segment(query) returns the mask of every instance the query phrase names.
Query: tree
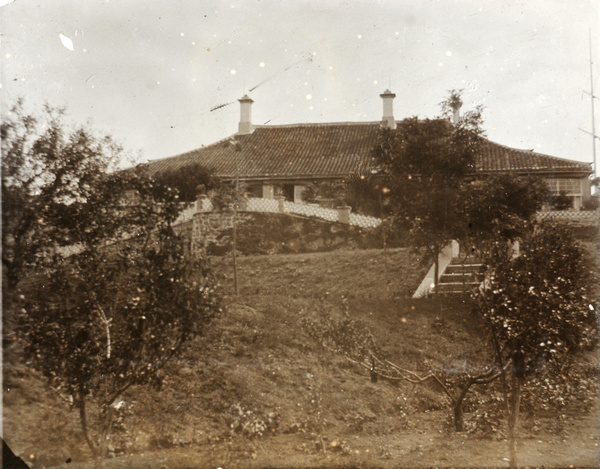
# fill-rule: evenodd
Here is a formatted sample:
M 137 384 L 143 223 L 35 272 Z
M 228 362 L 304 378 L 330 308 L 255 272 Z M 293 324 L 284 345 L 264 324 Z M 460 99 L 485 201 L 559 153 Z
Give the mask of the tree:
M 465 218 L 462 223 L 464 228 L 462 241 L 475 246 L 481 251 L 486 251 L 489 243 L 494 243 L 501 239 L 508 241 L 515 241 L 521 236 L 525 235 L 537 212 L 542 208 L 550 193 L 549 188 L 541 178 L 522 176 L 514 176 L 505 174 L 493 177 L 488 177 L 472 183 L 468 195 L 465 199 Z
M 2 125 L 3 275 L 7 280 L 5 290 L 5 316 L 18 316 L 18 333 L 24 344 L 25 357 L 46 377 L 49 384 L 67 395 L 78 410 L 85 439 L 95 455 L 105 455 L 112 425 L 122 394 L 135 385 L 161 385 L 164 364 L 180 353 L 192 337 L 199 335 L 219 311 L 216 284 L 202 258 L 192 256 L 186 239 L 176 234 L 172 225 L 182 209 L 178 188 L 149 177 L 143 170 L 115 171 L 124 151 L 109 137 L 96 137 L 87 127 L 67 131 L 61 112 L 47 107 L 43 119 L 37 120 L 24 112 L 19 102 Z
M 374 149 L 374 156 L 379 168 L 376 174 L 369 177 L 374 185 L 379 187 L 385 198 L 384 204 L 389 209 L 396 225 L 408 232 L 413 245 L 426 248 L 435 260 L 435 279 L 439 277 L 438 257 L 443 247 L 452 240 L 464 237 L 465 199 L 468 195 L 476 157 L 481 147 L 482 128 L 481 109 L 466 113 L 459 122 L 453 123 L 444 118 L 460 98 L 459 92 L 452 92 L 449 99 L 442 104 L 443 116 L 435 119 L 419 119 L 415 117 L 402 121 L 395 130 L 384 128 Z
M 347 360 L 368 370 L 373 382 L 377 382 L 379 378 L 394 382 L 404 381 L 415 384 L 421 384 L 432 383 L 436 389 L 447 397 L 454 421 L 455 430 L 459 432 L 464 431 L 463 403 L 473 386 L 490 384 L 501 376 L 501 370 L 492 365 L 484 363 L 473 364 L 461 370 L 454 370 L 451 375 L 435 370 L 421 374 L 402 365 L 391 361 L 382 350 L 364 321 L 352 319 L 346 310 L 342 316 L 319 313 L 318 318 L 305 317 L 303 321 L 305 329 L 309 335 L 326 349 L 342 356 Z
M 383 129 L 374 150 L 374 156 L 379 168 L 376 173 L 365 177 L 380 194 L 383 214 L 391 216 L 393 226 L 407 233 L 409 243 L 418 248 L 426 248 L 435 263 L 434 278 L 439 278 L 438 255 L 452 239 L 481 248 L 491 239 L 501 236 L 511 241 L 516 240 L 549 196 L 549 189 L 539 178 L 510 176 L 506 175 L 482 177 L 475 174 L 477 156 L 483 151 L 482 108 L 464 114 L 460 120 L 449 121 L 450 116 L 462 105 L 460 91 L 451 91 L 448 99 L 442 103 L 442 116 L 434 119 L 412 118 L 399 123 L 397 130 Z
M 153 240 L 143 239 L 121 244 L 104 250 L 91 247 L 59 263 L 44 281 L 44 288 L 35 289 L 23 299 L 20 332 L 26 343 L 25 354 L 47 379 L 51 386 L 70 397 L 78 413 L 85 440 L 95 455 L 106 455 L 111 430 L 123 393 L 135 385 L 161 386 L 164 365 L 180 353 L 190 339 L 201 334 L 218 312 L 218 291 L 202 259 L 191 259 L 184 241 L 169 230 L 161 230 Z
M 154 180 L 157 182 L 157 191 L 159 192 L 163 188 L 169 188 L 178 190 L 179 199 L 183 202 L 192 202 L 196 199 L 198 192 L 198 186 L 204 186 L 205 190 L 211 190 L 215 189 L 219 186 L 218 182 L 211 171 L 198 163 L 188 163 L 179 168 L 173 169 L 153 175 Z M 158 192 L 155 196 L 161 196 Z
M 118 166 L 126 157 L 122 148 L 110 136 L 98 136 L 84 126 L 67 131 L 63 110 L 46 107 L 40 119 L 25 112 L 23 104 L 20 100 L 2 120 L 1 134 L 2 164 L 2 259 L 3 275 L 6 281 L 4 292 L 13 292 L 28 269 L 50 259 L 57 249 L 97 243 L 103 240 L 120 237 L 133 229 L 148 229 L 156 224 L 158 214 L 152 204 L 138 205 L 135 210 L 124 210 L 124 189 L 137 191 L 147 198 L 153 184 L 138 171 L 117 172 Z M 168 208 L 171 217 L 176 208 L 172 203 Z
M 515 443 L 520 404 L 521 386 L 528 377 L 552 367 L 559 368 L 571 354 L 594 343 L 596 330 L 596 320 L 593 306 L 586 295 L 587 276 L 582 251 L 565 228 L 551 225 L 536 225 L 522 240 L 521 255 L 515 258 L 503 242 L 496 242 L 484 262 L 487 267 L 486 286 L 476 294 L 476 312 L 484 320 L 490 335 L 496 369 L 502 370 L 502 382 L 507 414 L 510 458 L 511 468 L 517 465 Z

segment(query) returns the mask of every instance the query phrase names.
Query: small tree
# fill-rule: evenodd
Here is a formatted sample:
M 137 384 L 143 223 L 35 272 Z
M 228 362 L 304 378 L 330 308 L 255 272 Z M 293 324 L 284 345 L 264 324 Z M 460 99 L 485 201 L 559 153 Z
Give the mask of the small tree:
M 488 267 L 486 286 L 476 294 L 476 311 L 484 320 L 490 334 L 496 368 L 502 371 L 502 379 L 508 422 L 510 465 L 516 468 L 516 430 L 519 412 L 521 385 L 527 377 L 553 367 L 559 367 L 569 355 L 589 345 L 595 338 L 595 321 L 594 308 L 586 295 L 586 272 L 582 252 L 566 229 L 550 225 L 534 226 L 529 234 L 522 239 L 521 256 L 514 258 L 504 242 L 497 242 L 485 262 Z
M 135 385 L 160 385 L 162 368 L 193 337 L 199 334 L 218 311 L 218 293 L 203 259 L 190 257 L 188 242 L 175 234 L 172 225 L 182 209 L 178 189 L 150 178 L 141 171 L 115 171 L 123 152 L 110 137 L 97 137 L 85 126 L 67 131 L 61 112 L 48 108 L 40 121 L 26 114 L 19 102 L 3 121 L 2 132 L 3 258 L 4 296 L 4 319 L 11 318 L 25 344 L 25 357 L 44 374 L 49 383 L 69 395 L 78 411 L 85 439 L 95 455 L 104 455 L 118 401 L 123 392 Z
M 325 314 L 321 311 L 316 318 L 305 317 L 303 323 L 308 334 L 325 348 L 330 351 L 340 355 L 347 360 L 368 370 L 373 382 L 377 382 L 379 378 L 394 382 L 404 381 L 414 384 L 424 384 L 433 383 L 437 390 L 445 395 L 448 399 L 456 431 L 464 431 L 464 421 L 463 404 L 469 392 L 477 385 L 485 385 L 498 379 L 501 375 L 501 371 L 494 366 L 483 362 L 465 367 L 461 372 L 456 371 L 450 376 L 441 370 L 434 370 L 424 373 L 420 373 L 396 362 L 392 362 L 378 345 L 376 340 L 364 321 L 352 319 L 346 310 L 342 317 L 337 317 L 333 314 Z
M 202 260 L 190 258 L 183 240 L 168 230 L 161 230 L 154 241 L 140 240 L 110 249 L 98 250 L 93 247 L 57 264 L 50 272 L 50 278 L 44 281 L 44 288 L 36 289 L 23 299 L 20 332 L 26 343 L 25 354 L 47 379 L 50 384 L 72 398 L 73 405 L 78 411 L 83 434 L 94 455 L 106 456 L 111 430 L 122 394 L 134 385 L 161 386 L 162 370 L 167 362 L 179 354 L 190 339 L 200 334 L 218 311 L 218 294 Z
M 446 118 L 424 119 L 412 118 L 402 121 L 395 130 L 383 129 L 374 150 L 374 156 L 380 170 L 370 178 L 373 184 L 379 186 L 386 199 L 385 204 L 391 212 L 396 225 L 407 230 L 413 245 L 427 248 L 435 263 L 435 279 L 439 276 L 438 257 L 443 247 L 452 240 L 463 238 L 465 214 L 465 199 L 469 194 L 470 177 L 475 166 L 475 159 L 481 148 L 481 109 L 466 113 L 458 123 L 450 123 Z M 443 115 L 447 115 L 460 96 L 457 92 L 452 92 L 449 100 L 442 104 Z

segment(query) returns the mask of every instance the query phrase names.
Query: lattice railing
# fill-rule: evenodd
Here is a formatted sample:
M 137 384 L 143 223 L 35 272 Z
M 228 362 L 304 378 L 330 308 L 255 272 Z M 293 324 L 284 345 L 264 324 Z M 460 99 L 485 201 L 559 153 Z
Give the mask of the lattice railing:
M 600 211 L 587 211 L 565 210 L 563 211 L 540 211 L 537 215 L 538 219 L 552 220 L 556 221 L 567 222 L 570 224 L 584 226 L 588 226 L 600 224 Z
M 379 218 L 368 216 L 357 214 L 352 214 L 351 212 L 349 216 L 350 220 L 350 225 L 359 226 L 365 228 L 375 228 L 379 226 L 383 221 Z
M 318 218 L 332 222 L 340 222 L 364 228 L 375 228 L 381 224 L 381 219 L 364 215 L 352 214 L 349 207 L 341 207 L 337 209 L 326 208 L 315 204 L 305 204 L 286 201 L 282 198 L 271 199 L 257 198 L 244 198 L 239 205 L 239 210 L 249 212 L 276 213 L 286 213 Z M 196 202 L 195 208 L 196 212 L 208 212 L 213 210 L 213 206 L 206 197 Z M 180 217 L 177 222 L 181 223 L 189 219 L 194 215 L 187 209 Z
M 290 213 L 320 218 L 329 221 L 334 222 L 338 221 L 338 211 L 334 209 L 330 209 L 326 208 L 316 205 L 312 205 L 302 204 L 286 201 L 283 202 L 285 213 Z
M 178 225 L 186 222 L 192 220 L 193 216 L 196 211 L 196 207 L 192 204 L 192 205 L 186 208 L 180 213 L 178 217 L 174 223 L 176 225 Z M 211 210 L 212 208 L 212 203 L 211 205 Z
M 254 212 L 267 212 L 271 213 L 275 212 L 279 212 L 279 204 L 278 200 L 271 199 L 255 198 L 246 198 L 239 209 Z

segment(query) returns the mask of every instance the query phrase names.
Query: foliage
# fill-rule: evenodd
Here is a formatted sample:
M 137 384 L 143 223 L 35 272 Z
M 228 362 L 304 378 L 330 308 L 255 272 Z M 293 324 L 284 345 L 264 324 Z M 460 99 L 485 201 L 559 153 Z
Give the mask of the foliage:
M 583 204 L 582 205 L 582 210 L 592 211 L 597 210 L 600 208 L 600 199 L 599 194 L 597 191 L 596 193 L 592 195 L 589 199 L 584 200 Z
M 380 195 L 380 213 L 393 219 L 391 224 L 397 232 L 405 232 L 409 243 L 416 247 L 427 248 L 436 265 L 436 279 L 438 274 L 438 256 L 444 246 L 454 240 L 477 247 L 499 236 L 508 239 L 516 239 L 548 198 L 548 189 L 540 179 L 505 176 L 475 178 L 476 157 L 483 151 L 482 108 L 465 113 L 459 121 L 450 122 L 450 117 L 462 105 L 460 91 L 451 91 L 449 98 L 442 103 L 442 117 L 433 119 L 410 118 L 399 123 L 397 130 L 383 129 L 373 152 L 379 168 L 375 174 L 366 177 L 372 188 L 378 190 Z
M 548 204 L 551 210 L 557 210 L 559 211 L 573 209 L 573 204 L 572 199 L 566 195 L 567 194 L 563 191 L 558 194 L 550 196 L 548 199 Z
M 3 273 L 10 289 L 15 287 L 29 265 L 39 264 L 51 248 L 77 245 L 84 240 L 97 242 L 106 237 L 116 236 L 122 232 L 122 218 L 128 215 L 115 210 L 122 202 L 121 188 L 126 181 L 120 174 L 112 172 L 123 155 L 122 149 L 109 137 L 97 137 L 84 128 L 76 128 L 69 133 L 65 130 L 62 111 L 47 107 L 41 119 L 35 118 L 24 111 L 23 105 L 20 101 L 3 119 L 1 131 L 2 143 L 2 173 Z M 137 176 L 133 173 L 127 177 L 133 183 Z
M 193 202 L 196 198 L 198 194 L 199 186 L 203 186 L 205 191 L 216 189 L 218 186 L 218 182 L 210 170 L 198 163 L 189 163 L 179 168 L 166 171 L 153 175 L 156 183 L 154 195 L 158 198 L 164 197 L 163 191 L 167 188 L 178 190 L 179 199 L 183 202 Z
M 335 182 L 324 182 L 316 183 L 307 187 L 303 193 L 302 197 L 305 202 L 310 203 L 316 203 L 333 208 L 340 206 L 350 206 L 353 212 L 378 217 L 382 216 L 381 191 L 377 185 L 374 186 L 364 174 L 356 173 L 349 176 L 346 180 Z
M 486 263 L 488 271 L 486 288 L 479 291 L 476 296 L 478 302 L 476 310 L 486 322 L 496 344 L 497 360 L 503 362 L 510 361 L 515 352 L 524 353 L 521 373 L 536 372 L 551 364 L 559 365 L 568 354 L 592 343 L 595 331 L 594 307 L 586 296 L 587 274 L 581 249 L 574 241 L 569 231 L 559 225 L 541 224 L 534 227 L 529 235 L 522 239 L 520 256 L 514 258 L 505 244 L 498 241 L 489 254 Z
M 240 433 L 248 437 L 253 438 L 261 437 L 269 433 L 274 433 L 278 426 L 276 414 L 272 412 L 266 416 L 262 416 L 250 410 L 246 410 L 239 402 L 231 407 L 225 417 L 228 425 L 232 433 Z
M 5 308 L 19 317 L 19 335 L 25 344 L 25 355 L 44 375 L 51 386 L 70 397 L 79 414 L 86 441 L 95 454 L 106 455 L 108 438 L 122 392 L 135 385 L 161 385 L 161 367 L 179 352 L 189 339 L 199 334 L 218 311 L 218 292 L 203 259 L 190 258 L 188 242 L 175 234 L 172 225 L 182 209 L 178 190 L 148 177 L 141 171 L 114 171 L 123 152 L 110 137 L 97 138 L 84 126 L 68 132 L 59 111 L 47 108 L 41 121 L 24 113 L 22 104 L 18 103 L 2 126 L 3 272 L 8 281 L 5 290 Z
M 591 187 L 594 188 L 594 192 L 591 197 L 584 201 L 582 207 L 583 210 L 598 210 L 600 207 L 600 178 L 596 177 L 591 180 Z
M 102 447 L 113 423 L 114 411 L 120 395 L 133 385 L 162 385 L 161 368 L 173 357 L 177 355 L 188 340 L 202 332 L 218 310 L 218 295 L 202 261 L 189 259 L 183 240 L 163 232 L 158 243 L 142 246 L 140 242 L 118 248 L 117 252 L 101 251 L 85 251 L 57 265 L 43 289 L 39 289 L 23 300 L 23 314 L 21 320 L 21 335 L 26 341 L 26 354 L 46 377 L 51 385 L 72 397 L 74 405 L 79 411 L 86 432 L 88 408 L 97 411 L 101 418 L 95 423 L 99 429 L 99 436 L 85 435 L 94 452 L 102 454 Z
M 307 186 L 302 195 L 302 199 L 307 203 L 318 203 L 324 206 L 328 206 L 335 207 L 346 204 L 346 187 L 345 183 L 340 181 L 341 182 L 323 182 Z
M 499 237 L 503 239 L 514 240 L 525 233 L 528 225 L 547 200 L 549 196 L 549 189 L 542 179 L 534 177 L 517 177 L 510 175 L 500 175 L 471 183 L 470 196 L 465 199 L 466 205 L 465 209 L 466 239 L 478 245 Z

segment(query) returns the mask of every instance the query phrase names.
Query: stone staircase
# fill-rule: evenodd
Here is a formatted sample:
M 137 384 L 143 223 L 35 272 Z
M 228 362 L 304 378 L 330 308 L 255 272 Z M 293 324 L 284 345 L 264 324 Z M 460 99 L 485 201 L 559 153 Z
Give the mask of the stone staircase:
M 482 280 L 480 275 L 483 267 L 480 259 L 470 256 L 465 259 L 464 257 L 454 257 L 439 278 L 438 287 L 438 292 L 442 294 L 463 294 L 468 293 L 479 286 Z

